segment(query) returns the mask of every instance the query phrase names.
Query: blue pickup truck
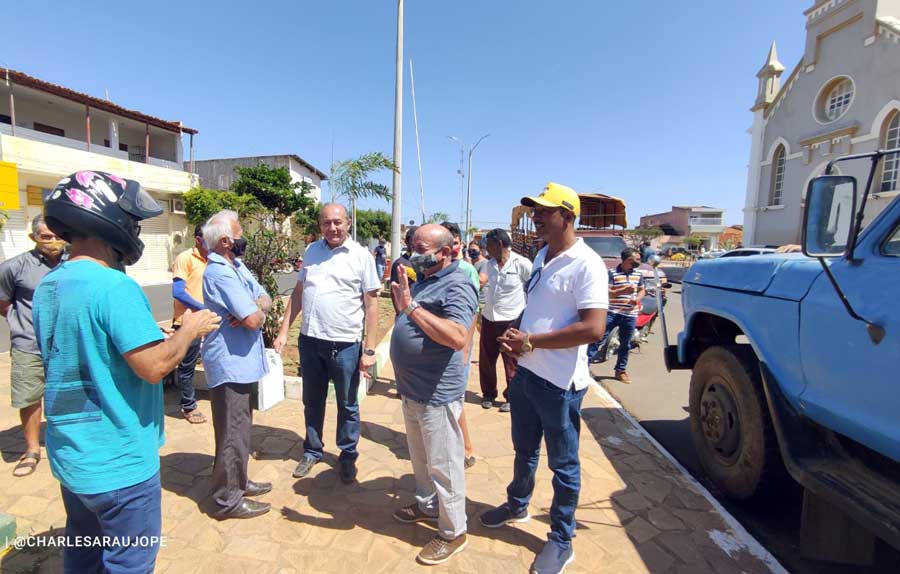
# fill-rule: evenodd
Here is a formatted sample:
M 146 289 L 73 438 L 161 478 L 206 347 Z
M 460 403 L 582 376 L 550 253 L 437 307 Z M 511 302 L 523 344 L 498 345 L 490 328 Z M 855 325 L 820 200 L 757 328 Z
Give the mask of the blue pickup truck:
M 871 160 L 871 171 L 866 189 L 859 195 L 855 178 L 840 175 L 823 175 L 809 184 L 802 231 L 802 253 L 697 261 L 685 276 L 683 286 L 684 329 L 676 344 L 664 348 L 668 369 L 692 369 L 689 404 L 692 439 L 702 467 L 715 486 L 731 499 L 761 501 L 793 480 L 804 488 L 801 547 L 806 556 L 847 563 L 869 564 L 878 538 L 900 550 L 900 251 L 900 196 L 863 228 L 863 213 L 873 177 L 882 159 L 900 151 L 888 150 L 839 158 L 828 165 L 827 174 L 838 161 Z

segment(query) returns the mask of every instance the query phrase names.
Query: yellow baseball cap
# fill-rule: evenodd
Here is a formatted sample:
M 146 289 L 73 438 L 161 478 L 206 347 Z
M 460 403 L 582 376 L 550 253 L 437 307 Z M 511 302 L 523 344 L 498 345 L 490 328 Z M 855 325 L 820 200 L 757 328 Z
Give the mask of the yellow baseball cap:
M 548 207 L 561 207 L 572 212 L 577 216 L 580 216 L 580 200 L 578 195 L 573 189 L 563 185 L 552 182 L 549 182 L 545 187 L 542 193 L 537 197 L 523 197 L 520 204 L 530 207 L 537 205 Z

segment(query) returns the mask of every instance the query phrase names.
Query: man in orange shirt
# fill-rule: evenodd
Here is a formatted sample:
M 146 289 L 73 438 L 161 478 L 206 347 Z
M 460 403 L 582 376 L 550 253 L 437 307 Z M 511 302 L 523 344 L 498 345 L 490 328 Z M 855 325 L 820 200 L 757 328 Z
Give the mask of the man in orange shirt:
M 174 302 L 173 329 L 179 329 L 181 322 L 181 318 L 187 308 L 193 311 L 204 309 L 202 283 L 203 275 L 206 268 L 208 251 L 202 237 L 202 225 L 196 225 L 194 232 L 195 246 L 178 255 L 173 265 L 173 284 L 172 291 Z M 207 419 L 202 413 L 198 412 L 193 381 L 196 364 L 200 354 L 200 337 L 193 341 L 183 359 L 174 372 L 174 380 L 181 390 L 181 408 L 186 420 L 193 424 L 205 423 Z

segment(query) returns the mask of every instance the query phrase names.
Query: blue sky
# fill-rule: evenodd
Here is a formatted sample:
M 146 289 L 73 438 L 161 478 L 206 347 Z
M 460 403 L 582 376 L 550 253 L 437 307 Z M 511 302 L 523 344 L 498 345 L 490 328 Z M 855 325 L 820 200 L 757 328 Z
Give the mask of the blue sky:
M 470 143 L 490 132 L 474 155 L 473 220 L 480 227 L 508 226 L 510 211 L 522 195 L 538 193 L 547 180 L 559 181 L 581 191 L 621 196 L 628 202 L 630 223 L 636 226 L 639 216 L 668 210 L 672 204 L 703 204 L 726 208 L 728 223 L 741 223 L 750 140 L 747 132 L 757 85 L 755 76 L 773 39 L 788 73 L 801 57 L 805 32 L 802 12 L 813 0 L 695 0 L 690 2 L 575 0 L 406 0 L 406 59 L 414 59 L 426 209 L 460 218 L 459 148 L 445 137 L 452 134 Z M 295 152 L 326 172 L 333 156 L 339 160 L 372 151 L 392 152 L 396 0 L 361 0 L 233 2 L 161 1 L 146 3 L 16 1 L 6 6 L 0 64 L 101 98 L 106 88 L 118 104 L 199 129 L 195 144 L 197 159 Z M 407 60 L 405 67 L 403 186 L 403 221 L 420 217 L 417 169 Z M 385 201 L 366 204 L 390 210 Z M 390 186 L 389 173 L 377 178 Z

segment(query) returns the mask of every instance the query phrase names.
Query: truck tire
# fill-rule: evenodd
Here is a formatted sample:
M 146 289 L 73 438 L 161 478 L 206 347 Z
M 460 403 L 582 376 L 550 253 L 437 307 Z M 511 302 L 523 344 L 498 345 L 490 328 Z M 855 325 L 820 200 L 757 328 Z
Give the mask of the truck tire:
M 749 346 L 717 346 L 705 350 L 696 362 L 691 379 L 689 408 L 692 440 L 701 465 L 712 482 L 730 498 L 740 500 L 764 498 L 774 493 L 787 475 L 780 457 L 778 446 L 763 393 L 758 360 Z

